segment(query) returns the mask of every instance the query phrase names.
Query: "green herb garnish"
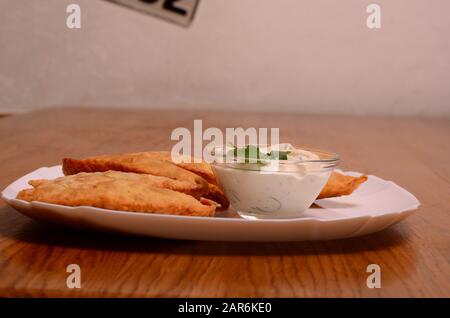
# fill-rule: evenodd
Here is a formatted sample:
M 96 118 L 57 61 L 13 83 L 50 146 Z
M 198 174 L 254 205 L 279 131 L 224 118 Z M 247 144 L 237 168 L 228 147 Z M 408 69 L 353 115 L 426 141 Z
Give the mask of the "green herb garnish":
M 251 145 L 246 146 L 241 148 L 234 146 L 230 151 L 234 157 L 239 158 L 243 158 L 245 163 L 260 163 L 258 164 L 264 163 L 259 159 L 274 160 L 286 160 L 288 159 L 287 155 L 291 152 L 289 151 L 272 151 L 268 153 L 264 153 L 260 151 L 259 147 Z
M 288 159 L 287 155 L 292 151 L 272 151 L 267 154 L 268 155 L 270 159 L 287 160 L 289 160 Z

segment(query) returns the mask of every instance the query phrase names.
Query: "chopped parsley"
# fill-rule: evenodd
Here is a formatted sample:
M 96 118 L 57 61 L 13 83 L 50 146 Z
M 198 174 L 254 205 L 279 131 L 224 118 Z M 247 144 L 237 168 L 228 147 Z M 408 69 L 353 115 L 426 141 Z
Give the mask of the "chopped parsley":
M 262 152 L 257 146 L 251 145 L 247 145 L 247 146 L 239 148 L 235 146 L 232 147 L 234 148 L 228 151 L 233 153 L 228 153 L 236 158 L 243 158 L 245 163 L 254 162 L 258 163 L 262 163 L 261 160 L 288 160 L 288 155 L 291 151 L 273 151 L 266 153 Z

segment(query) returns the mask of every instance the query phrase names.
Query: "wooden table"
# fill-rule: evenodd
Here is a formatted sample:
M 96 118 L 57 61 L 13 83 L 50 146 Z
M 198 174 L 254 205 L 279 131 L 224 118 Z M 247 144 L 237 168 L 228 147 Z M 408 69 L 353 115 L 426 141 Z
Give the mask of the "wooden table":
M 336 241 L 280 243 L 238 243 L 182 241 L 120 236 L 77 231 L 39 223 L 21 215 L 4 203 L 0 202 L 0 296 L 39 296 L 236 297 L 371 297 L 450 296 L 450 119 L 444 119 L 361 117 L 250 113 L 213 113 L 178 111 L 109 110 L 73 108 L 69 109 L 49 109 L 0 119 L 0 187 L 3 188 L 20 176 L 39 167 L 58 164 L 63 156 L 79 157 L 96 154 L 129 151 L 171 149 L 170 132 L 177 127 L 193 128 L 193 119 L 203 119 L 203 127 L 280 127 L 282 141 L 334 150 L 342 154 L 342 168 L 374 174 L 396 182 L 417 196 L 423 206 L 408 219 L 382 232 L 363 237 Z M 66 288 L 66 265 L 79 264 L 82 270 L 82 289 Z M 381 289 L 369 289 L 366 285 L 366 266 L 373 263 L 381 265 Z

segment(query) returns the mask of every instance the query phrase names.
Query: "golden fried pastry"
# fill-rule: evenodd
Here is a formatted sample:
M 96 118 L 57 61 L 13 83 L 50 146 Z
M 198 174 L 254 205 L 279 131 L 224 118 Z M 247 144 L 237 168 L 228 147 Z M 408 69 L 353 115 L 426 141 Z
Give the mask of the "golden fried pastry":
M 191 196 L 174 190 L 179 186 L 178 181 L 163 177 L 159 177 L 146 174 L 129 173 L 114 171 L 105 172 L 83 173 L 62 177 L 52 180 L 32 180 L 28 183 L 34 188 L 20 191 L 16 198 L 28 201 L 38 201 L 69 206 L 89 206 L 114 210 L 170 214 L 194 216 L 213 216 L 217 205 L 212 201 L 203 198 L 198 200 Z
M 177 166 L 192 172 L 200 176 L 210 183 L 217 185 L 217 180 L 215 175 L 210 165 L 204 161 L 197 163 L 193 162 L 193 158 L 189 157 L 177 156 L 177 162 L 174 162 Z M 164 151 L 157 151 L 153 152 L 145 152 L 148 156 L 171 162 L 173 162 L 172 157 L 170 152 Z
M 156 158 L 148 153 L 128 153 L 130 154 L 109 155 L 97 156 L 79 160 L 67 158 L 63 158 L 63 171 L 65 175 L 75 174 L 81 172 L 99 172 L 111 170 L 126 172 L 142 173 L 157 176 L 163 176 L 172 179 L 184 182 L 190 185 L 183 192 L 188 194 L 192 194 L 188 191 L 194 190 L 196 194 L 204 195 L 209 192 L 208 183 L 204 179 L 193 173 L 177 166 L 170 162 Z
M 68 158 L 63 158 L 63 171 L 65 175 L 74 174 L 80 172 L 98 172 L 110 170 L 148 174 L 158 176 L 163 176 L 172 179 L 189 183 L 191 186 L 179 191 L 197 197 L 202 196 L 220 203 L 223 208 L 227 208 L 229 203 L 223 192 L 217 185 L 217 181 L 211 167 L 206 162 L 198 163 L 182 163 L 176 164 L 172 162 L 170 152 L 144 152 L 110 155 L 95 156 L 80 160 Z
M 209 183 L 209 191 L 204 197 L 213 201 L 221 205 L 221 208 L 225 209 L 229 207 L 230 203 L 222 190 L 217 185 Z
M 178 167 L 182 168 L 194 173 L 199 176 L 205 179 L 209 184 L 209 192 L 203 196 L 220 204 L 222 208 L 228 208 L 230 204 L 224 193 L 220 188 L 217 181 L 216 177 L 210 165 L 204 161 L 197 163 L 193 162 L 193 158 L 187 157 L 178 156 L 177 159 L 178 159 L 176 163 L 172 161 L 171 153 L 166 151 L 157 151 L 153 152 L 146 152 L 145 154 L 149 157 L 162 160 L 167 161 L 171 163 L 175 163 Z
M 317 199 L 321 199 L 325 198 L 341 196 L 346 195 L 350 195 L 353 191 L 357 189 L 359 185 L 366 181 L 369 178 L 365 175 L 358 177 L 347 176 L 337 172 L 332 172 L 331 176 L 325 186 L 322 190 Z

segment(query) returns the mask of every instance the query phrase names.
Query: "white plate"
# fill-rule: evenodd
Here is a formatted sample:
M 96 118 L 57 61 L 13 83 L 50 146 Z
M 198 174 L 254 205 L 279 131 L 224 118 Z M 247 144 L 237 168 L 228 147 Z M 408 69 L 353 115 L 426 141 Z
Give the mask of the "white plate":
M 32 179 L 51 179 L 62 176 L 61 166 L 40 168 L 20 178 L 7 187 L 2 193 L 2 198 L 11 206 L 23 214 L 34 219 L 68 225 L 73 227 L 112 231 L 130 234 L 176 239 L 222 241 L 292 241 L 337 239 L 357 236 L 379 231 L 405 218 L 420 205 L 419 201 L 410 193 L 394 183 L 371 175 L 352 195 L 336 198 L 316 200 L 317 207 L 308 209 L 302 219 L 250 220 L 240 218 L 231 210 L 221 212 L 215 217 L 194 217 L 117 211 L 84 206 L 73 207 L 37 202 L 28 202 L 15 199 L 18 192 L 25 188 L 29 188 L 28 181 Z M 361 175 L 354 172 L 347 172 L 344 174 Z

